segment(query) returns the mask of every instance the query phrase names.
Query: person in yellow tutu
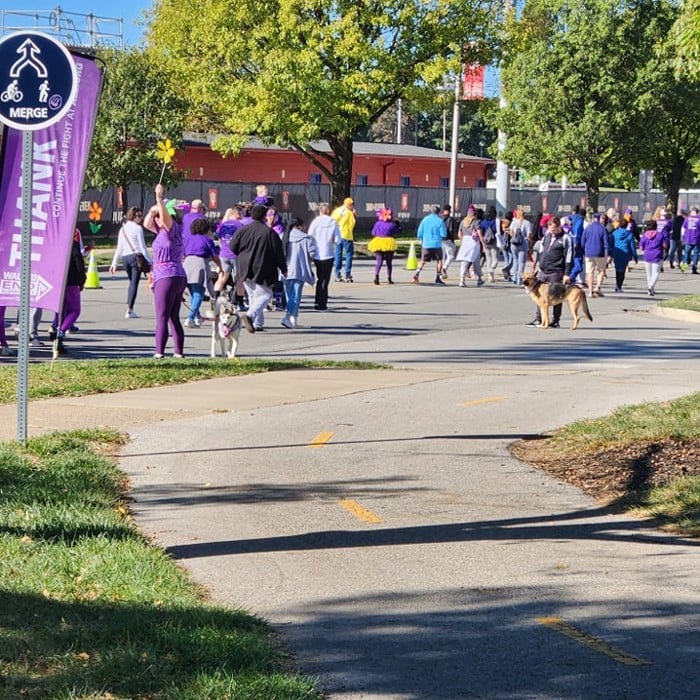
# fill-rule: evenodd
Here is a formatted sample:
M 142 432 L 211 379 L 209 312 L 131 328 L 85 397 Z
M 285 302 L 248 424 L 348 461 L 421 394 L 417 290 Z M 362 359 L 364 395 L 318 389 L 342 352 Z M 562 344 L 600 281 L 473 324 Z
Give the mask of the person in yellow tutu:
M 373 236 L 368 245 L 368 251 L 375 253 L 375 270 L 374 285 L 380 285 L 379 276 L 383 263 L 386 262 L 387 274 L 387 280 L 389 284 L 393 284 L 392 276 L 393 262 L 394 254 L 397 248 L 395 237 L 401 233 L 401 228 L 398 222 L 393 221 L 393 214 L 391 208 L 383 208 L 377 212 L 377 221 L 374 225 L 371 234 Z

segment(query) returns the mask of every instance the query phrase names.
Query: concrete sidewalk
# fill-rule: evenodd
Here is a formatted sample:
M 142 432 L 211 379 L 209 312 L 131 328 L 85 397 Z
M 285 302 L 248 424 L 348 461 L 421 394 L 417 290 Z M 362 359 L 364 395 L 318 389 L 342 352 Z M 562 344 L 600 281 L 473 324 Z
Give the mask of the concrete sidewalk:
M 169 423 L 200 416 L 312 401 L 377 389 L 431 381 L 442 376 L 448 376 L 450 372 L 401 370 L 347 370 L 329 369 L 297 369 L 215 379 L 115 393 L 49 399 L 29 402 L 28 411 L 28 438 L 53 431 L 105 426 L 127 431 L 134 426 L 162 422 Z M 17 404 L 0 405 L 0 440 L 15 440 L 17 433 Z

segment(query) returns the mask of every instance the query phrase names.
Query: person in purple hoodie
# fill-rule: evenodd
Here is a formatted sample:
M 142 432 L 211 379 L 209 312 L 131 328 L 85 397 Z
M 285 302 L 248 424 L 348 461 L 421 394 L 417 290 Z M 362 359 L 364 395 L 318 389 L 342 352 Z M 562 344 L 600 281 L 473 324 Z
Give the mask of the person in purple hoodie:
M 393 211 L 389 208 L 383 208 L 377 212 L 378 221 L 374 225 L 371 232 L 372 238 L 368 245 L 368 250 L 375 253 L 374 285 L 380 285 L 379 276 L 383 263 L 386 262 L 387 274 L 387 280 L 389 284 L 394 284 L 392 278 L 394 253 L 397 249 L 395 237 L 400 234 L 401 230 L 400 226 L 393 220 Z
M 682 240 L 684 245 L 682 270 L 686 271 L 692 259 L 692 274 L 698 274 L 698 260 L 700 252 L 700 215 L 697 207 L 693 207 L 690 211 L 689 215 L 684 221 L 682 227 Z
M 643 252 L 643 256 L 647 279 L 649 296 L 654 296 L 656 284 L 660 275 L 661 267 L 663 261 L 669 244 L 669 236 L 668 231 L 665 227 L 661 230 L 657 230 L 657 223 L 654 219 L 650 219 L 645 224 L 645 232 L 640 239 L 640 247 Z

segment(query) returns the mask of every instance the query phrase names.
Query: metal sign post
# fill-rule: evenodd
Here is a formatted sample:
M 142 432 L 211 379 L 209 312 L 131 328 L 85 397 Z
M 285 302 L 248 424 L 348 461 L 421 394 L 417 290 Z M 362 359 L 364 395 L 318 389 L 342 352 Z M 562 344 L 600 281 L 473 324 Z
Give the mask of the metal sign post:
M 53 38 L 39 32 L 28 31 L 9 35 L 0 40 L 0 121 L 8 127 L 22 132 L 22 174 L 20 270 L 18 379 L 17 384 L 17 439 L 22 445 L 27 443 L 28 369 L 29 350 L 29 321 L 30 317 L 33 191 L 34 149 L 33 132 L 59 122 L 72 106 L 78 87 L 76 67 L 72 57 L 64 45 Z

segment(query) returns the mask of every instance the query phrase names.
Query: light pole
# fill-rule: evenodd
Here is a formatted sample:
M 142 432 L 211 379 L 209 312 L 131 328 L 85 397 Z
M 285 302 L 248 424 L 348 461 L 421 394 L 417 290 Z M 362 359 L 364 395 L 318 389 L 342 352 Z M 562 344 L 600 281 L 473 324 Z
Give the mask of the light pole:
M 505 148 L 507 138 L 505 132 L 499 130 L 497 139 L 498 149 L 498 156 L 496 172 L 496 200 L 500 215 L 508 210 L 509 180 L 509 168 L 507 163 L 502 160 L 502 154 Z M 513 0 L 503 0 L 504 17 L 513 11 Z M 499 105 L 500 109 L 504 109 L 507 103 L 503 95 L 503 87 L 501 81 L 500 88 L 501 97 L 500 95 Z
M 449 202 L 453 212 L 457 212 L 456 201 L 455 203 L 456 195 L 457 163 L 458 151 L 459 131 L 460 113 L 459 102 L 461 95 L 461 81 L 459 76 L 455 76 L 453 116 L 451 152 L 449 188 Z

